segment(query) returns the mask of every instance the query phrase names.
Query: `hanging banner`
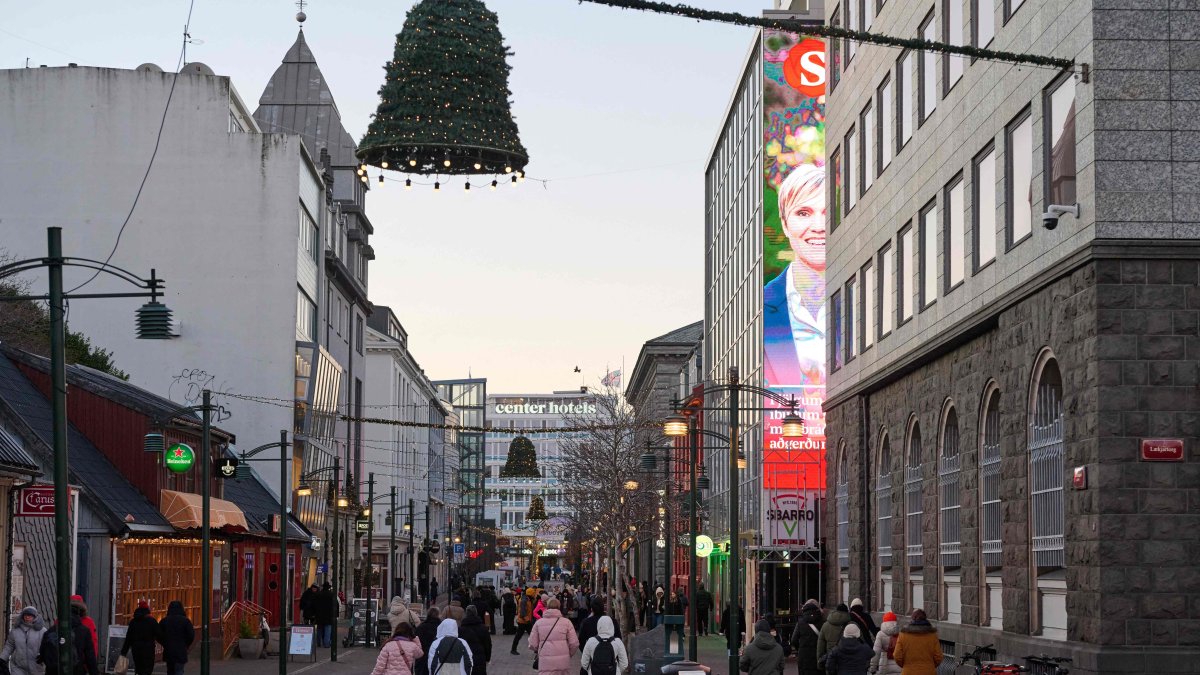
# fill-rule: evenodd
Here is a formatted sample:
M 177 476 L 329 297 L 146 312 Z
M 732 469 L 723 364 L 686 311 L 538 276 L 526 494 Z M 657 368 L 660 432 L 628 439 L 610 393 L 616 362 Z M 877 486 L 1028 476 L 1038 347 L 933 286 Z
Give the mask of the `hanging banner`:
M 815 512 L 825 484 L 825 421 L 822 407 L 826 381 L 826 315 L 825 310 L 826 208 L 825 130 L 826 50 L 822 40 L 776 30 L 762 31 L 764 143 L 763 264 L 763 359 L 766 387 L 799 402 L 796 412 L 804 419 L 805 431 L 802 438 L 784 438 L 781 427 L 787 408 L 767 399 L 763 443 L 763 543 L 774 546 L 816 546 L 815 518 L 805 518 L 809 512 Z

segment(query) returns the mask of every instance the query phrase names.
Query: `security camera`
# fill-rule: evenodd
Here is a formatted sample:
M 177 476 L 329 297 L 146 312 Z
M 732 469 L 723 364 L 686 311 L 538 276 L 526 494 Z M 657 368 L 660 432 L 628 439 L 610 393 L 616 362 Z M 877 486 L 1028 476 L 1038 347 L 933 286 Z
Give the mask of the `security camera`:
M 1047 211 L 1042 214 L 1043 226 L 1048 230 L 1053 230 L 1057 227 L 1059 218 L 1064 215 L 1069 213 L 1078 219 L 1080 216 L 1080 205 L 1078 203 L 1071 205 L 1049 205 Z

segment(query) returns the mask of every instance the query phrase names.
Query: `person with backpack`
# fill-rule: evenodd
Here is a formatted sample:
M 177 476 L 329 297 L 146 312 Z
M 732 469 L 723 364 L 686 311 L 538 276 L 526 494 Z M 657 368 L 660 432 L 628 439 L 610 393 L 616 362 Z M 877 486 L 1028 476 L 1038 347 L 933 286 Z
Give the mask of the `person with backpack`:
M 510 653 L 514 655 L 519 655 L 518 647 L 521 636 L 531 631 L 534 620 L 534 609 L 536 605 L 535 600 L 537 593 L 535 588 L 530 587 L 517 599 L 516 629 Z
M 417 664 L 422 662 L 424 654 L 417 639 L 412 625 L 406 621 L 399 621 L 395 627 L 388 642 L 382 647 L 371 675 L 414 675 Z
M 437 638 L 431 646 L 427 659 L 428 675 L 471 675 L 474 667 L 474 656 L 466 642 L 459 637 L 458 630 L 458 625 L 455 621 L 446 619 L 438 623 Z
M 22 609 L 13 628 L 9 632 L 2 651 L 0 651 L 0 660 L 6 664 L 8 672 L 12 675 L 42 675 L 44 669 L 37 660 L 43 636 L 47 631 L 43 620 L 35 606 L 28 606 Z
M 156 639 L 163 647 L 163 659 L 166 664 L 167 675 L 182 675 L 185 665 L 188 660 L 188 651 L 195 638 L 195 631 L 192 623 L 186 615 L 182 603 L 177 600 L 170 602 L 168 608 L 166 616 L 159 622 Z
M 627 670 L 629 666 L 628 653 L 620 638 L 615 636 L 615 631 L 612 619 L 606 616 L 601 616 L 597 623 L 597 635 L 589 638 L 583 649 L 581 660 L 581 669 L 588 675 L 617 675 Z
M 580 644 L 586 645 L 589 639 L 598 635 L 598 625 L 599 619 L 605 615 L 605 608 L 603 599 L 599 596 L 592 598 L 591 605 L 592 614 L 582 621 L 577 632 L 578 640 Z M 615 637 L 620 638 L 622 634 L 619 626 L 614 623 Z
M 796 655 L 798 675 L 819 675 L 817 655 L 817 645 L 820 633 L 825 621 L 823 613 L 818 602 L 814 599 L 809 599 L 802 608 L 799 619 L 792 634 L 790 641 Z
M 862 641 L 862 633 L 857 624 L 851 623 L 844 628 L 842 637 L 836 646 L 828 652 L 825 661 L 825 669 L 827 673 L 838 675 L 868 675 L 868 669 L 873 656 L 873 650 Z
M 133 669 L 135 675 L 151 675 L 155 662 L 155 652 L 158 621 L 153 617 L 147 600 L 141 600 L 128 625 L 126 635 L 121 650 L 122 656 L 132 653 Z
M 459 629 L 460 636 L 466 643 L 474 657 L 472 675 L 487 675 L 487 666 L 491 659 L 492 649 L 491 635 L 485 623 L 481 618 L 477 606 L 473 605 L 466 609 L 465 616 Z
M 899 627 L 896 615 L 892 612 L 887 612 L 883 615 L 881 626 L 874 643 L 874 656 L 871 661 L 870 672 L 877 675 L 900 675 L 903 669 L 896 663 L 894 655 L 896 645 L 898 641 Z
M 558 598 L 550 598 L 547 603 L 543 616 L 533 626 L 529 640 L 529 648 L 537 654 L 535 661 L 539 675 L 570 675 L 572 656 L 579 651 L 578 638 L 571 624 L 562 617 Z

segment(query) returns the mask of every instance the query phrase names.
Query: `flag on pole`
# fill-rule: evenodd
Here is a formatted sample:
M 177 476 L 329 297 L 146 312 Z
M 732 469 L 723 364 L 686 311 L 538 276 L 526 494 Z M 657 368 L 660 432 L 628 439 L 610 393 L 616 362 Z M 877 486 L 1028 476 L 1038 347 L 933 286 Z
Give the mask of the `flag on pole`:
M 610 387 L 620 387 L 622 378 L 622 370 L 616 370 L 608 371 L 601 382 L 603 386 Z

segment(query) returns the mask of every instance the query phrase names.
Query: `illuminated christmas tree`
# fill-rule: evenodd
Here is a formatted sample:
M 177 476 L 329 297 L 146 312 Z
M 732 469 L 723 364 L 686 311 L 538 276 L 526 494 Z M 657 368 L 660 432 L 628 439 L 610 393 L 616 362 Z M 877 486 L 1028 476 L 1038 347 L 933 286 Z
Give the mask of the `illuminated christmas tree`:
M 531 521 L 544 521 L 548 519 L 548 516 L 544 506 L 544 499 L 540 496 L 534 496 L 531 500 L 530 507 L 526 516 L 526 520 Z
M 506 462 L 500 473 L 500 478 L 540 478 L 541 474 L 538 468 L 534 443 L 524 436 L 517 436 L 511 441 Z

